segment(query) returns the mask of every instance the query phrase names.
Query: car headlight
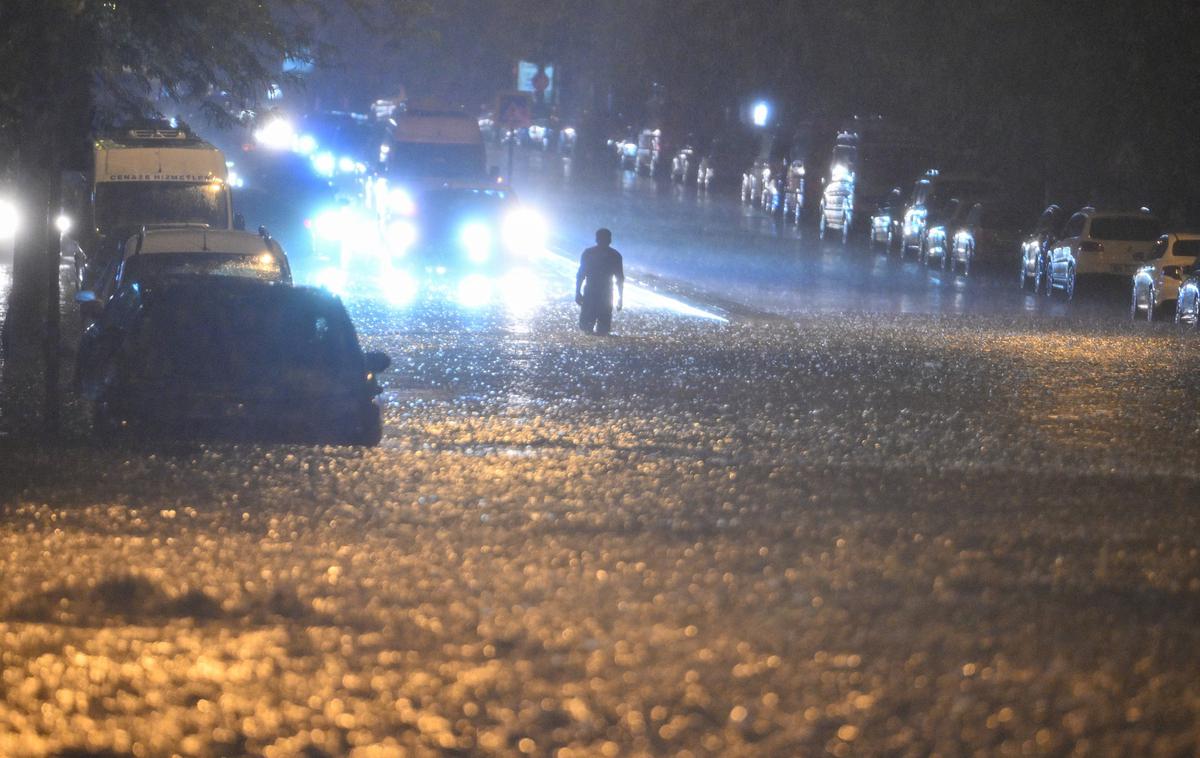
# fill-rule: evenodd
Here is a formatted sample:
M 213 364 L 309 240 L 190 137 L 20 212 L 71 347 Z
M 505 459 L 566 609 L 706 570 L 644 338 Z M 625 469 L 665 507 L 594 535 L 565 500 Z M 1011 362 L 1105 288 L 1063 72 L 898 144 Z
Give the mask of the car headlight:
M 547 242 L 547 231 L 544 219 L 536 212 L 527 208 L 520 208 L 510 213 L 504 220 L 502 228 L 503 239 L 505 246 L 511 250 L 525 254 L 531 254 L 544 250 Z
M 460 233 L 460 241 L 467 254 L 468 259 L 474 263 L 485 263 L 491 256 L 493 243 L 491 230 L 486 224 L 479 222 L 471 222 L 464 226 Z
M 0 198 L 0 239 L 9 239 L 15 236 L 19 225 L 19 215 L 16 206 L 11 202 Z
M 320 175 L 326 177 L 332 177 L 336 169 L 336 159 L 331 153 L 323 152 L 315 155 L 312 159 L 314 170 Z
M 407 220 L 398 220 L 388 225 L 386 232 L 386 239 L 389 250 L 395 253 L 404 254 L 415 244 L 418 238 L 418 231 L 416 225 Z
M 410 193 L 402 187 L 391 188 L 387 195 L 388 208 L 395 214 L 405 216 L 411 216 L 416 214 L 416 205 Z
M 398 305 L 405 305 L 415 300 L 419 292 L 419 285 L 417 281 L 409 272 L 402 270 L 390 270 L 383 276 L 384 296 L 392 303 Z
M 336 210 L 327 210 L 318 214 L 314 222 L 314 233 L 318 238 L 329 241 L 336 241 L 341 239 L 343 234 L 343 216 Z
M 337 165 L 338 171 L 342 173 L 353 173 L 355 170 L 355 162 L 352 157 L 344 156 L 338 160 Z
M 493 287 L 491 280 L 485 276 L 474 274 L 466 277 L 460 281 L 457 291 L 457 298 L 460 305 L 469 308 L 474 308 L 484 306 L 491 300 Z

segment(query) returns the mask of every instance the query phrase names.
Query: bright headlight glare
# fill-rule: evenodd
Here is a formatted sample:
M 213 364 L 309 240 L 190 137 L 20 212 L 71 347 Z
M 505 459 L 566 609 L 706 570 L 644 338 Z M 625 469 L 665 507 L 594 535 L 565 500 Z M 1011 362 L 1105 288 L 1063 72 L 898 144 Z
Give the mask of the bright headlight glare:
M 460 233 L 460 240 L 470 261 L 476 263 L 484 263 L 490 258 L 492 250 L 492 233 L 488 226 L 480 222 L 473 222 L 465 225 Z
M 343 233 L 343 220 L 340 214 L 335 210 L 327 210 L 320 213 L 316 218 L 314 224 L 314 231 L 319 238 L 326 240 L 336 240 L 340 239 Z
M 386 231 L 386 239 L 389 248 L 392 252 L 402 254 L 406 252 L 416 243 L 418 236 L 417 228 L 411 221 L 401 220 L 389 224 Z
M 315 171 L 320 175 L 327 177 L 332 176 L 336 168 L 336 161 L 333 155 L 327 152 L 323 152 L 314 156 L 312 160 Z
M 19 225 L 19 215 L 16 206 L 9 201 L 0 198 L 0 239 L 7 239 L 15 236 L 17 230 Z
M 385 297 L 392 303 L 400 305 L 411 303 L 417 296 L 419 291 L 418 282 L 409 272 L 401 270 L 392 270 L 384 275 Z
M 492 283 L 490 279 L 481 275 L 476 274 L 467 276 L 460 281 L 457 292 L 459 304 L 465 307 L 474 308 L 483 306 L 490 302 L 492 295 Z
M 387 198 L 389 208 L 393 213 L 404 216 L 411 216 L 415 214 L 416 210 L 416 205 L 410 193 L 406 190 L 400 187 L 396 187 L 391 189 L 388 193 Z
M 298 137 L 294 146 L 295 151 L 303 155 L 310 155 L 316 151 L 318 146 L 318 142 L 314 136 L 310 134 L 305 134 Z
M 296 140 L 296 136 L 292 125 L 286 120 L 276 118 L 254 132 L 254 136 L 257 142 L 269 149 L 287 150 L 291 148 Z
M 338 170 L 342 173 L 353 173 L 355 169 L 355 162 L 351 157 L 343 156 L 338 160 L 337 165 Z
M 65 214 L 59 214 L 55 220 L 55 227 L 61 234 L 65 234 L 69 232 L 72 226 L 72 221 L 70 217 Z
M 505 245 L 512 250 L 528 254 L 540 251 L 545 248 L 547 233 L 546 224 L 540 215 L 534 211 L 527 208 L 522 208 L 511 212 L 504 221 L 502 230 Z
M 315 284 L 319 287 L 323 288 L 335 294 L 341 295 L 345 293 L 347 282 L 347 277 L 346 273 L 343 269 L 335 267 L 328 267 L 318 272 L 315 278 Z

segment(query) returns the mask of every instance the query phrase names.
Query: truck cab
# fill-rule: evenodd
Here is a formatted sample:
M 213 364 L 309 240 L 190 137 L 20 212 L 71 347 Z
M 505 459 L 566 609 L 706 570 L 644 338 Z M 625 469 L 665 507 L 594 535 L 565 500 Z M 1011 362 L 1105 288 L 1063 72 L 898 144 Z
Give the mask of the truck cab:
M 90 199 L 76 235 L 63 238 L 64 254 L 74 256 L 80 289 L 93 289 L 100 278 L 113 274 L 121 259 L 120 245 L 141 229 L 185 225 L 216 229 L 233 229 L 235 224 L 225 156 L 219 149 L 195 136 L 185 125 L 169 126 L 164 124 L 133 128 L 94 140 L 90 183 Z

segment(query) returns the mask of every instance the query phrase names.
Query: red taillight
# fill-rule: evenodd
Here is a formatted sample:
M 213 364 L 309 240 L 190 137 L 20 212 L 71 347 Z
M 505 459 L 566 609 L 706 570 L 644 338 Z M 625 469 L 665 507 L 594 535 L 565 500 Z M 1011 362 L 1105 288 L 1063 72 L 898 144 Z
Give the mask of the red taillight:
M 1095 253 L 1103 252 L 1103 246 L 1099 241 L 1090 240 L 1081 242 L 1080 247 L 1080 252 Z

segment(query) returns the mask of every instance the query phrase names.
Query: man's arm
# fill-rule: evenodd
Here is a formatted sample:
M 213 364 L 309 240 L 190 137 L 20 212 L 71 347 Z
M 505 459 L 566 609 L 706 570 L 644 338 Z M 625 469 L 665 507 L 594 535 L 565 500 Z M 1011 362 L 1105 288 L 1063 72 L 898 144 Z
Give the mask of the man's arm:
M 581 305 L 583 301 L 582 286 L 585 279 L 585 273 L 584 260 L 586 256 L 586 250 L 583 256 L 581 256 L 580 265 L 576 275 L 575 292 L 575 302 Z
M 616 309 L 619 311 L 623 308 L 623 296 L 624 282 L 625 278 L 623 272 L 623 260 L 619 253 L 616 259 L 615 276 L 618 294 Z

